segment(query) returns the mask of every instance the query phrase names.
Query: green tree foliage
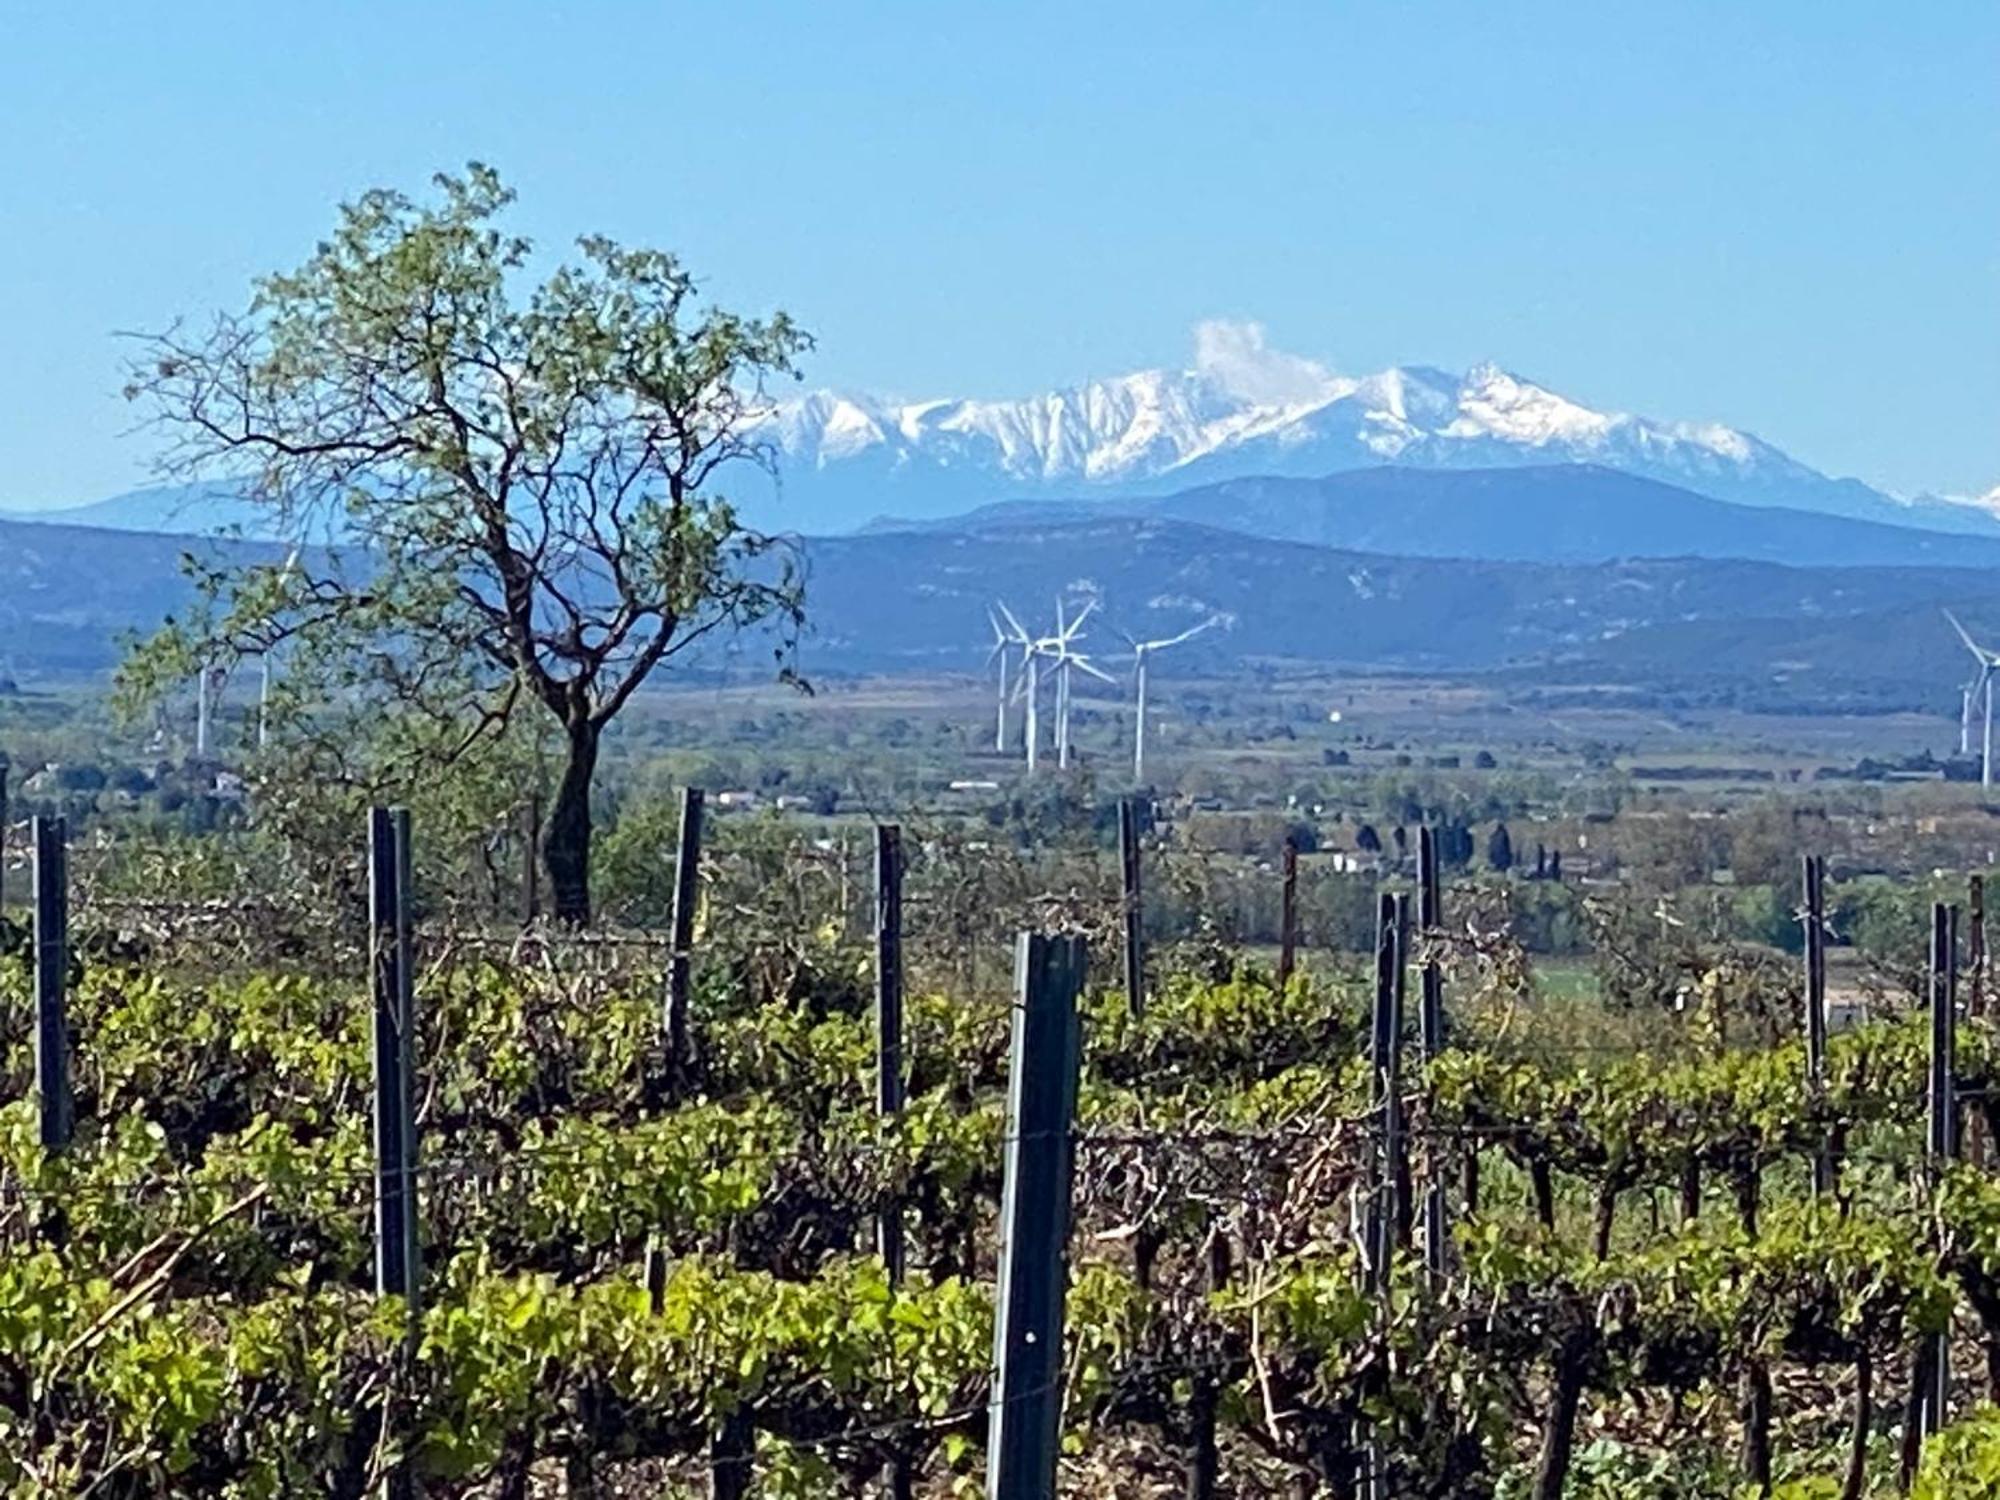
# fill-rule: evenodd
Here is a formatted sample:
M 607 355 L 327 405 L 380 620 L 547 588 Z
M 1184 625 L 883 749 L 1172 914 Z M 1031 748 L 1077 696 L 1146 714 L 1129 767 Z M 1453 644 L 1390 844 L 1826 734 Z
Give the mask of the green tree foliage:
M 341 208 L 335 231 L 298 270 L 261 279 L 244 311 L 144 338 L 126 388 L 165 434 L 161 468 L 173 480 L 221 479 L 241 491 L 270 535 L 336 544 L 198 573 L 208 607 L 143 645 L 128 662 L 124 683 L 135 700 L 156 699 L 200 664 L 272 652 L 283 665 L 273 715 L 305 784 L 377 795 L 485 753 L 530 715 L 555 744 L 559 760 L 544 847 L 558 915 L 577 922 L 590 916 L 591 794 L 604 730 L 655 672 L 705 637 L 766 621 L 776 626 L 781 662 L 802 615 L 802 585 L 781 544 L 744 526 L 722 487 L 732 472 L 770 462 L 754 431 L 767 379 L 791 375 L 810 340 L 785 315 L 755 321 L 699 302 L 694 281 L 671 254 L 582 238 L 578 258 L 529 283 L 530 243 L 499 227 L 513 195 L 492 170 L 440 176 L 430 202 L 378 189 Z

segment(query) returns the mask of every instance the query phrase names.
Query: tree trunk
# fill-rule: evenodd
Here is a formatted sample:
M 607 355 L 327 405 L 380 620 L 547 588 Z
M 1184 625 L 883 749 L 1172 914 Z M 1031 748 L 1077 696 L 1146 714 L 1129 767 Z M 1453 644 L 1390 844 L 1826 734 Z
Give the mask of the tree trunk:
M 1740 1221 L 1746 1235 L 1754 1241 L 1758 1237 L 1759 1211 L 1761 1196 L 1761 1173 L 1753 1166 L 1745 1165 L 1738 1168 L 1735 1175 L 1735 1189 Z
M 1869 1350 L 1863 1345 L 1856 1359 L 1856 1387 L 1855 1408 L 1848 1464 L 1841 1500 L 1863 1500 L 1866 1482 L 1868 1440 L 1873 1419 L 1873 1363 Z
M 1934 1346 L 1931 1339 L 1920 1335 L 1911 1363 L 1909 1388 L 1906 1395 L 1899 1470 L 1899 1488 L 1907 1494 L 1913 1482 L 1921 1456 L 1926 1395 L 1932 1379 Z
M 1562 1500 L 1573 1449 L 1577 1417 L 1583 1390 L 1591 1340 L 1590 1330 L 1576 1327 L 1564 1335 L 1557 1353 L 1550 1397 L 1550 1405 L 1533 1493 L 1535 1500 Z
M 1743 1423 L 1742 1461 L 1746 1479 L 1760 1497 L 1770 1495 L 1772 1480 L 1772 1461 L 1771 1438 L 1773 1391 L 1768 1366 L 1760 1359 L 1754 1359 L 1746 1372 L 1742 1419 Z
M 1699 1216 L 1701 1207 L 1701 1170 L 1698 1162 L 1691 1158 L 1683 1164 L 1680 1185 L 1680 1204 L 1681 1220 L 1683 1224 L 1693 1223 Z
M 1219 1478 L 1219 1460 L 1217 1442 L 1217 1424 L 1220 1393 L 1216 1372 L 1203 1370 L 1195 1375 L 1190 1399 L 1185 1490 L 1186 1500 L 1215 1500 Z M 1211 1295 L 1227 1288 L 1232 1272 L 1232 1246 L 1224 1225 L 1212 1222 L 1206 1247 L 1207 1257 L 1206 1286 Z
M 1555 1226 L 1554 1192 L 1552 1170 L 1547 1160 L 1539 1157 L 1531 1161 L 1530 1174 L 1538 1219 L 1544 1228 L 1553 1230 Z
M 711 1438 L 711 1500 L 745 1500 L 752 1492 L 755 1434 L 748 1409 L 740 1407 L 717 1425 Z
M 586 721 L 568 728 L 568 758 L 554 800 L 546 832 L 544 855 L 557 920 L 569 925 L 586 926 L 591 919 L 590 864 L 593 829 L 590 800 L 599 749 L 600 729 Z
M 1184 1493 L 1188 1500 L 1215 1500 L 1219 1473 L 1217 1441 L 1217 1407 L 1219 1394 L 1214 1376 L 1206 1371 L 1196 1375 L 1190 1398 L 1188 1444 Z
M 1608 1258 L 1615 1225 L 1616 1209 L 1620 1188 L 1606 1184 L 1600 1190 L 1597 1202 L 1593 1245 L 1596 1259 L 1601 1262 Z

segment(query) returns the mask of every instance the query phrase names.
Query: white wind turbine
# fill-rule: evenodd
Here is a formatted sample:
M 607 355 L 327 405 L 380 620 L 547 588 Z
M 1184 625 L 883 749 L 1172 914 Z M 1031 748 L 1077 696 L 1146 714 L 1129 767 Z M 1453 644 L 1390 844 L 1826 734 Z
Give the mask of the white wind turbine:
M 1009 641 L 1020 648 L 1023 658 L 1021 675 L 1016 679 L 1011 697 L 1024 702 L 1025 760 L 1031 774 L 1038 768 L 1040 757 L 1040 697 L 1044 676 L 1042 662 L 1048 660 L 1055 690 L 1053 737 L 1060 766 L 1069 764 L 1071 683 L 1072 674 L 1079 669 L 1089 675 L 1105 676 L 1087 657 L 1071 649 L 1082 624 L 1095 605 L 1090 603 L 1072 619 L 1067 618 L 1063 602 L 1058 598 L 1056 630 L 1052 635 L 1033 637 L 1004 603 L 997 606 Z
M 217 680 L 222 670 L 205 660 L 198 667 L 195 746 L 195 760 L 206 761 L 209 755 L 213 712 L 212 698 L 221 685 Z
M 1065 623 L 1062 599 L 1057 599 L 1057 633 L 1050 641 L 1051 653 L 1057 669 L 1056 736 L 1059 768 L 1067 768 L 1070 762 L 1072 741 L 1073 672 L 1080 671 L 1108 683 L 1114 680 L 1094 665 L 1086 655 L 1071 649 L 1084 621 L 1095 608 L 1095 601 L 1088 601 L 1074 619 Z
M 1004 601 L 996 605 L 1003 622 L 1007 641 L 1021 649 L 1022 668 L 1010 697 L 1024 701 L 1024 742 L 1026 766 L 1031 774 L 1038 768 L 1040 731 L 1039 716 L 1040 678 L 1039 664 L 1041 657 L 1048 653 L 1052 643 L 1049 639 L 1032 637 Z
M 257 746 L 260 752 L 267 748 L 269 707 L 273 680 L 272 674 L 271 652 L 268 648 L 260 653 L 260 683 L 258 713 Z M 301 547 L 296 543 L 290 550 L 280 575 L 281 588 L 288 583 L 297 569 Z
M 995 749 L 1003 754 L 1007 748 L 1008 691 L 1009 679 L 1007 652 L 1013 641 L 993 610 L 989 609 L 988 615 L 994 636 L 994 641 L 987 663 L 989 668 L 997 665 L 996 734 Z M 1005 606 L 999 608 L 1004 612 Z
M 1981 782 L 1983 787 L 1991 788 L 1993 768 L 1993 741 L 1994 671 L 2000 664 L 2000 655 L 1979 645 L 1953 613 L 1946 609 L 1945 614 L 1964 645 L 1974 658 L 1978 669 L 1972 682 L 1965 691 L 1962 731 L 1969 729 L 1970 708 L 1975 697 L 1983 699 L 1983 729 L 1981 759 Z
M 1143 783 L 1147 726 L 1148 676 L 1148 662 L 1153 653 L 1181 644 L 1221 622 L 1221 615 L 1211 615 L 1205 620 L 1173 637 L 1144 642 L 1125 637 L 1133 650 L 1135 661 L 1135 726 L 1133 773 L 1135 783 Z

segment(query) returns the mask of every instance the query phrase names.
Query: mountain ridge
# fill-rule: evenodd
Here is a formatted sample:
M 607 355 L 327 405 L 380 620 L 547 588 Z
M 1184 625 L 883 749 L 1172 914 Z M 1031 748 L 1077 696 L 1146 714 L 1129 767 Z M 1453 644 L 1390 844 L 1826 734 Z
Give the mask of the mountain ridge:
M 1812 676 L 1817 694 L 1941 708 L 1956 703 L 1963 657 L 1938 609 L 1951 606 L 1978 632 L 2000 630 L 1991 569 L 1934 567 L 1791 567 L 1760 561 L 1654 558 L 1605 563 L 1531 563 L 1381 555 L 1274 540 L 1168 519 L 1109 515 L 1081 523 L 1000 525 L 981 532 L 912 531 L 807 539 L 808 634 L 799 662 L 806 674 L 977 673 L 990 645 L 986 611 L 997 597 L 1040 619 L 1034 600 L 1096 598 L 1103 642 L 1116 626 L 1139 636 L 1166 635 L 1215 613 L 1234 623 L 1193 640 L 1176 659 L 1193 675 L 1266 662 L 1475 674 L 1510 669 L 1628 683 L 1697 678 L 1759 689 Z M 185 607 L 192 593 L 176 566 L 185 538 L 0 520 L 0 670 L 28 684 L 38 675 L 100 672 L 116 660 L 119 639 Z M 707 653 L 696 666 L 705 673 L 767 658 L 768 639 L 753 635 Z M 216 540 L 218 552 L 276 561 L 276 545 Z
M 1431 470 L 1381 466 L 1309 478 L 1247 476 L 1157 496 L 1007 500 L 935 521 L 881 518 L 865 530 L 980 530 L 1013 523 L 1048 524 L 1118 515 L 1204 523 L 1268 538 L 1394 555 L 1532 562 L 1590 562 L 1632 557 L 1731 558 L 1812 566 L 2000 566 L 2000 538 L 1941 532 L 1774 506 L 1745 506 L 1598 465 L 1544 465 L 1493 469 Z
M 1256 474 L 1289 479 L 1381 465 L 1451 470 L 1589 462 L 1738 504 L 1782 506 L 1895 525 L 2000 536 L 2000 520 L 1982 505 L 1927 496 L 1905 501 L 1853 479 L 1826 476 L 1747 431 L 1711 422 L 1669 422 L 1591 407 L 1489 362 L 1455 376 L 1430 365 L 1403 365 L 1357 378 L 1270 347 L 1258 325 L 1209 323 L 1197 329 L 1196 361 L 1188 368 L 1143 370 L 1011 400 L 893 400 L 825 388 L 775 405 L 759 427 L 779 460 L 781 484 L 760 508 L 806 530 L 843 530 L 889 510 L 923 520 L 1033 491 L 1064 496 L 1129 494 L 1167 482 L 1183 488 Z

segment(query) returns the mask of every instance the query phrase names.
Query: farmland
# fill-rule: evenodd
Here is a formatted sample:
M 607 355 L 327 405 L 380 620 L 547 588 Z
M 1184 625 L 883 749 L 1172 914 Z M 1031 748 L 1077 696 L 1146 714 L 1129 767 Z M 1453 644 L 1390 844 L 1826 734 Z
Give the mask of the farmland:
M 682 1038 L 664 1017 L 672 912 L 579 936 L 517 922 L 417 831 L 410 982 L 417 1295 L 382 1294 L 369 928 L 362 841 L 323 853 L 330 879 L 286 885 L 251 830 L 163 842 L 97 837 L 73 850 L 68 1016 L 74 1137 L 50 1148 L 35 1071 L 35 968 L 23 941 L 0 969 L 8 1485 L 25 1493 L 362 1494 L 390 1481 L 435 1494 L 948 1494 L 979 1485 L 997 1413 L 995 1313 L 1009 1147 L 1010 1013 L 1036 1000 L 1009 977 L 1015 930 L 1070 932 L 1088 945 L 1069 1157 L 1059 1488 L 1066 1494 L 1791 1494 L 1957 1493 L 1996 1441 L 1977 1406 L 2000 1359 L 2000 1198 L 1982 1170 L 1935 1148 L 1925 893 L 1898 886 L 1907 914 L 1864 933 L 1851 882 L 1834 881 L 1827 918 L 1841 983 L 1876 999 L 1811 1062 L 1801 959 L 1701 924 L 1665 928 L 1608 883 L 1577 900 L 1580 956 L 1537 958 L 1512 934 L 1521 881 L 1474 865 L 1445 875 L 1442 917 L 1336 944 L 1309 898 L 1290 982 L 1243 930 L 1272 898 L 1273 862 L 1175 848 L 1170 826 L 1146 839 L 1147 1005 L 1135 1015 L 1119 967 L 1118 862 L 1088 835 L 1001 849 L 932 814 L 907 831 L 896 1114 L 881 1112 L 881 951 L 868 853 L 768 816 L 720 820 L 701 856 Z M 1968 919 L 1958 937 L 1951 1114 L 1974 1159 L 2000 1132 L 1984 958 Z M 1956 1377 L 1946 1408 L 1926 1415 L 1940 1347 Z M 1411 888 L 1393 862 L 1367 878 L 1366 901 Z M 1441 1036 L 1418 1024 L 1428 973 L 1442 994 Z M 1203 918 L 1239 888 L 1237 931 Z M 1382 1034 L 1384 982 L 1406 1007 Z

